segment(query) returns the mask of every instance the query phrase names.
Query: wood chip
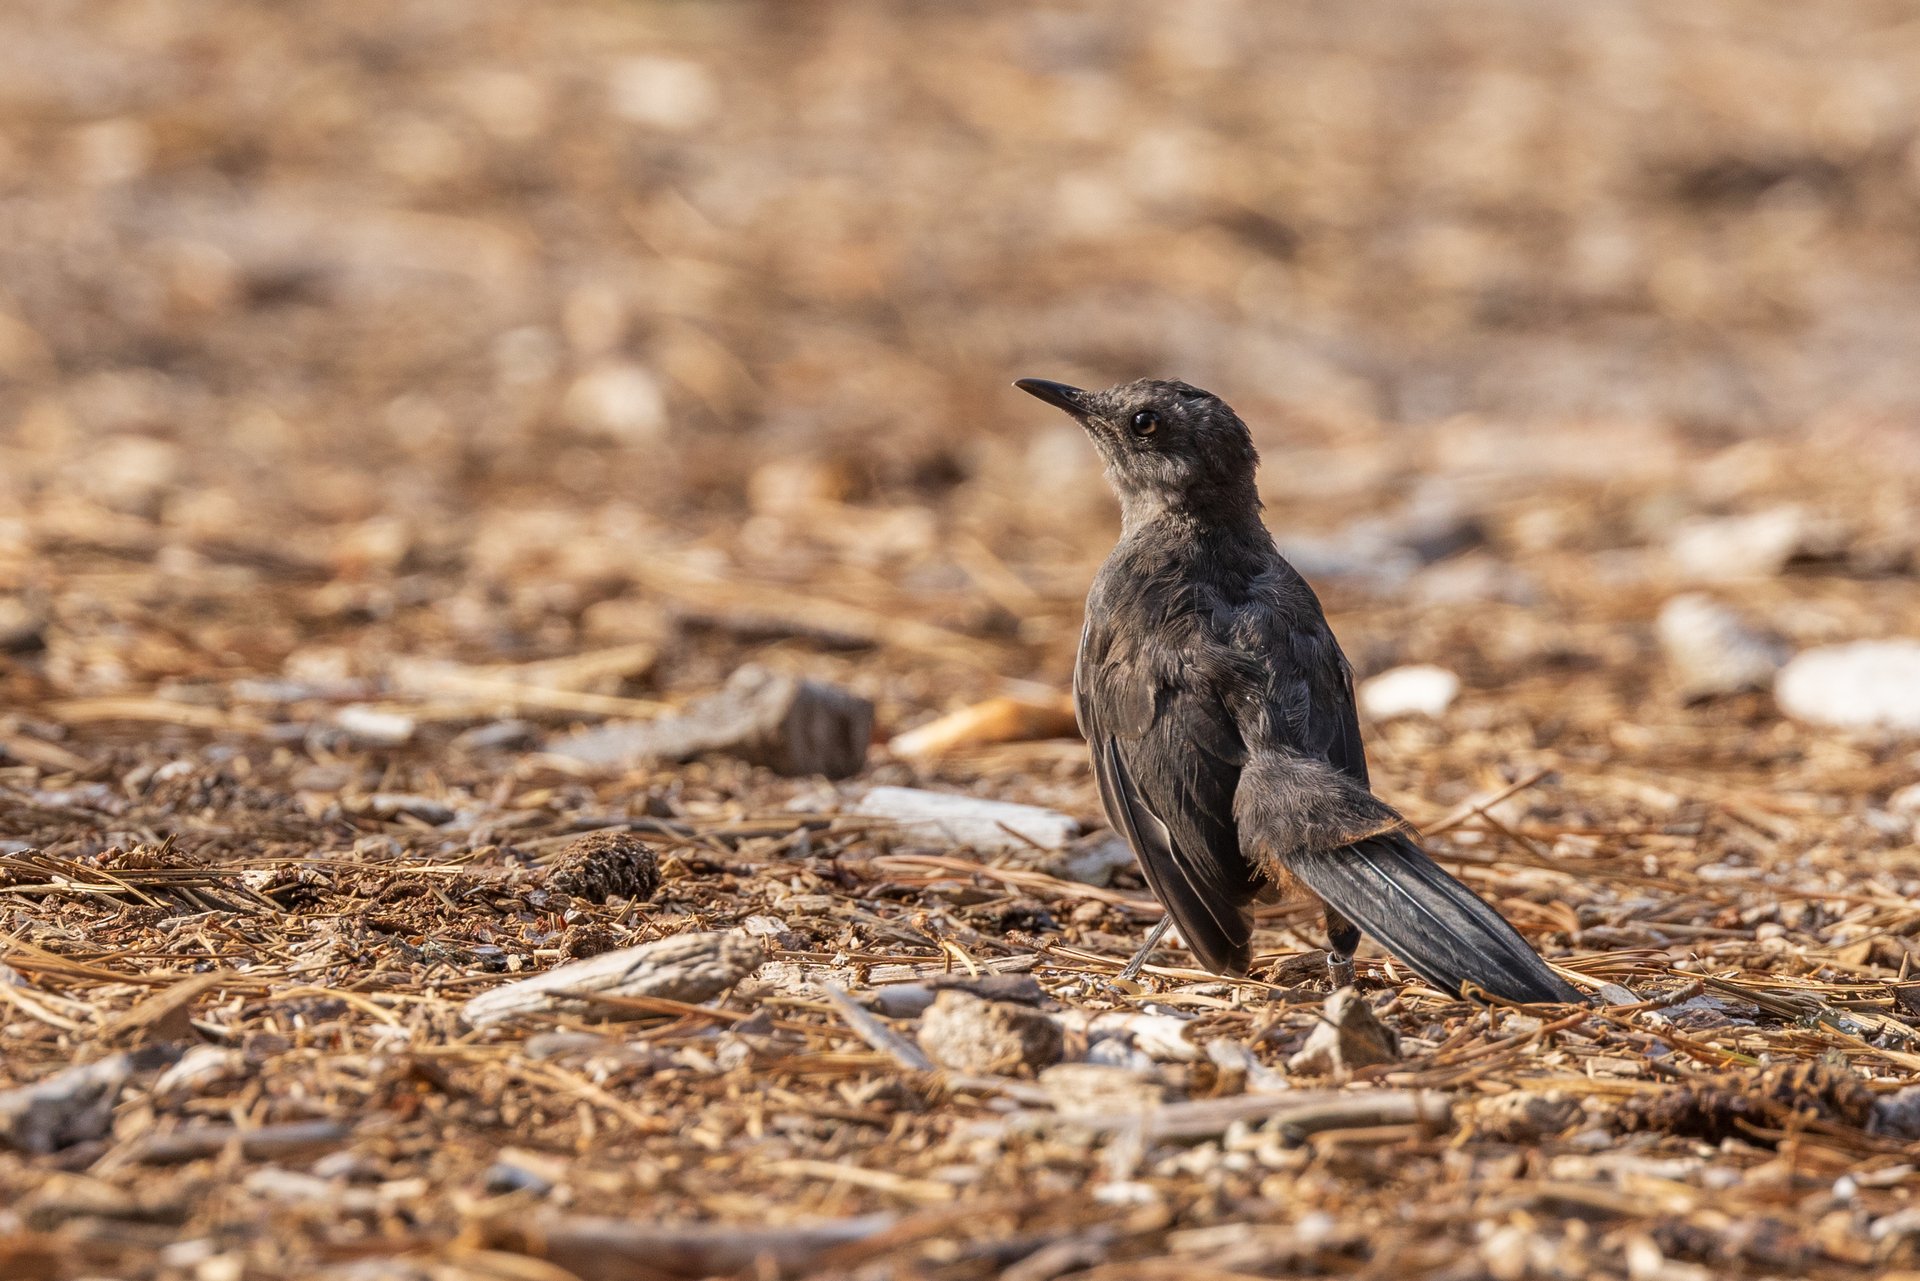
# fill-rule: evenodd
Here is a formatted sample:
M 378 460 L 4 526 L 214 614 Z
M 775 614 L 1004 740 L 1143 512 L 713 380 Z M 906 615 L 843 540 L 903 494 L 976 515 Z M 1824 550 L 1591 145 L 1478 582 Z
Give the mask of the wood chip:
M 887 750 L 901 757 L 936 757 L 978 745 L 1078 735 L 1077 724 L 1071 698 L 1064 695 L 1048 703 L 1010 697 L 997 697 L 961 709 L 891 738 Z
M 522 1253 L 551 1261 L 583 1281 L 631 1281 L 651 1277 L 707 1277 L 767 1265 L 779 1273 L 801 1270 L 830 1250 L 869 1239 L 889 1230 L 897 1220 L 892 1214 L 874 1214 L 820 1223 L 783 1226 L 737 1223 L 676 1224 L 581 1216 L 543 1216 L 523 1226 L 503 1219 L 482 1228 L 483 1242 L 493 1249 Z
M 679 935 L 602 954 L 482 993 L 467 1002 L 461 1012 L 468 1023 L 480 1028 L 518 1017 L 595 1012 L 594 995 L 622 998 L 650 997 L 697 1004 L 718 995 L 753 973 L 765 958 L 760 942 L 744 934 L 698 933 Z
M 738 670 L 719 693 L 690 706 L 686 711 L 643 722 L 615 722 L 581 731 L 548 744 L 547 754 L 594 769 L 620 770 L 653 761 L 686 761 L 711 753 L 727 754 L 789 776 L 821 775 L 836 779 L 857 773 L 864 764 L 873 724 L 873 706 L 868 700 L 833 686 L 749 667 Z

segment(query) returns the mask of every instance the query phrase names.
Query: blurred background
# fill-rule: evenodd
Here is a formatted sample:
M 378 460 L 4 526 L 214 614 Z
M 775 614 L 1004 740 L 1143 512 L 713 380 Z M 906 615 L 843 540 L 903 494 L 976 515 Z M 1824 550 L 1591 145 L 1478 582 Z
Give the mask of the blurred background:
M 15 701 L 144 693 L 223 706 L 244 674 L 321 682 L 375 677 L 395 653 L 515 663 L 663 636 L 663 660 L 610 687 L 641 697 L 710 687 L 746 648 L 786 650 L 879 698 L 891 725 L 1015 678 L 1064 682 L 1081 593 L 1117 522 L 1091 453 L 1070 423 L 1007 386 L 1021 374 L 1091 383 L 1174 375 L 1221 393 L 1254 425 L 1273 526 L 1328 596 L 1361 670 L 1437 658 L 1483 689 L 1589 670 L 1626 706 L 1648 697 L 1656 606 L 1689 581 L 1724 581 L 1794 644 L 1896 631 L 1914 603 L 1911 501 L 1920 461 L 1920 8 L 1904 3 L 1543 4 L 1528 0 L 1341 5 L 782 2 L 15 0 L 0 9 L 0 640 Z M 942 630 L 895 658 L 860 651 L 899 617 Z

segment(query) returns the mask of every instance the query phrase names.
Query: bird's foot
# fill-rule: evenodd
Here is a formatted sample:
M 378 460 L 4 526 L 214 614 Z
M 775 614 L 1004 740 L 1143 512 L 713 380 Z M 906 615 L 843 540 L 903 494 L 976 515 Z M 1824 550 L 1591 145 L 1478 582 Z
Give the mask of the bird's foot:
M 1327 972 L 1331 988 L 1335 991 L 1354 984 L 1356 979 L 1356 969 L 1353 957 L 1349 955 L 1339 955 L 1330 952 L 1327 956 Z
M 1140 972 L 1171 926 L 1171 917 L 1163 917 L 1150 932 L 1141 946 L 1111 984 L 1125 991 L 1127 987 L 1136 983 Z

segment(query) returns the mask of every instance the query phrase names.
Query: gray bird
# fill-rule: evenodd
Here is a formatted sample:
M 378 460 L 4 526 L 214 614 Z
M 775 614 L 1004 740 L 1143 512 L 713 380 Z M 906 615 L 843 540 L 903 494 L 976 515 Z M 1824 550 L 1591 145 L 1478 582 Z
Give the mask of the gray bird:
M 1171 921 L 1200 962 L 1215 973 L 1244 974 L 1249 964 L 1253 900 L 1307 891 L 1323 904 L 1334 982 L 1347 983 L 1362 929 L 1438 988 L 1457 995 L 1467 983 L 1514 1002 L 1581 1000 L 1498 913 L 1421 850 L 1402 816 L 1371 793 L 1355 707 L 1352 674 L 1313 591 L 1278 551 L 1262 521 L 1255 481 L 1258 456 L 1244 422 L 1218 397 L 1179 381 L 1144 380 L 1094 392 L 1038 378 L 1014 385 L 1072 415 L 1093 439 L 1122 505 L 1123 534 L 1091 586 L 1075 672 L 1076 705 L 1108 819 L 1127 838 L 1166 916 L 1128 969 L 1133 973 Z

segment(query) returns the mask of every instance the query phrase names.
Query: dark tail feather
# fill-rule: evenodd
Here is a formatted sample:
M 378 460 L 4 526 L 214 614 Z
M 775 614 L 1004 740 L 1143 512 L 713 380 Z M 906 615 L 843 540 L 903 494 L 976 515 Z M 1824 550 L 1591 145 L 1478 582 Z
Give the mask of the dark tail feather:
M 1517 1002 L 1571 1002 L 1585 999 L 1556 975 L 1500 914 L 1438 865 L 1408 837 L 1396 833 L 1374 837 L 1348 847 L 1289 855 L 1284 866 L 1317 894 L 1427 980 L 1456 995 L 1467 981 L 1498 997 Z

